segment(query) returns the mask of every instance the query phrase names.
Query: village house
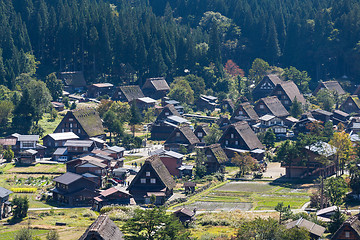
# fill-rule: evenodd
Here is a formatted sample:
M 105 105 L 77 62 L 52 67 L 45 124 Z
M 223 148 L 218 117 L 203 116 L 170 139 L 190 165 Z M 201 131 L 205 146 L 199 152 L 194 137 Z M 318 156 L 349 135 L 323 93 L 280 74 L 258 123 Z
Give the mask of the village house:
M 316 109 L 316 110 L 311 111 L 311 115 L 317 120 L 322 122 L 324 124 L 329 121 L 331 121 L 333 113 L 320 109 Z
M 358 96 L 356 95 L 350 95 L 352 96 L 348 96 L 348 97 L 345 101 L 340 107 L 341 110 L 349 114 L 354 113 L 359 114 L 360 112 L 360 100 Z
M 101 191 L 98 196 L 94 197 L 93 208 L 96 211 L 100 211 L 102 207 L 110 205 L 126 205 L 130 204 L 130 199 L 131 195 L 125 190 L 121 190 L 117 188 L 113 187 L 106 190 Z
M 206 157 L 205 165 L 208 173 L 221 172 L 224 170 L 224 164 L 229 162 L 229 160 L 225 153 L 220 144 L 211 144 L 213 145 L 203 147 L 203 150 Z
M 196 185 L 198 185 L 194 182 L 184 182 L 183 187 L 184 187 L 185 193 L 190 194 L 190 193 L 194 193 L 195 191 Z
M 209 110 L 210 111 L 214 111 L 217 106 L 216 101 L 217 101 L 217 97 L 204 95 L 201 95 L 199 99 L 197 100 L 195 104 L 198 110 L 201 111 Z
M 210 130 L 210 127 L 206 124 L 200 124 L 202 125 L 198 125 L 194 131 L 194 133 L 201 143 L 205 144 L 204 137 L 209 134 Z
M 12 150 L 16 150 L 15 149 L 17 141 L 17 138 L 0 138 L 0 145 L 3 149 L 7 149 L 9 146 Z
M 168 121 L 168 117 L 173 116 L 179 117 L 182 119 L 180 115 L 177 111 L 173 105 L 168 104 L 164 107 L 163 108 L 161 112 L 157 117 L 155 121 L 151 126 L 151 139 L 156 140 L 166 140 L 173 131 L 177 126 L 176 124 L 171 123 Z
M 75 71 L 73 72 L 61 72 L 59 75 L 59 80 L 60 78 L 63 82 L 65 86 L 64 85 L 64 90 L 71 93 L 74 92 L 83 91 L 86 87 L 87 84 L 86 83 L 83 72 L 81 71 Z
M 144 84 L 142 88 L 142 90 L 145 96 L 150 97 L 154 99 L 160 99 L 164 97 L 169 93 L 170 89 L 170 88 L 164 77 L 161 77 L 157 78 L 148 78 Z
M 219 141 L 226 154 L 229 158 L 233 157 L 235 152 L 244 152 L 248 151 L 261 150 L 260 152 L 253 152 L 256 154 L 263 155 L 263 151 L 264 147 L 261 143 L 256 135 L 246 121 L 242 121 L 230 125 L 228 128 L 226 128 L 222 136 Z M 255 157 L 258 159 L 260 157 Z
M 120 159 L 124 157 L 125 148 L 117 146 L 110 146 L 112 147 L 108 147 L 102 151 L 109 153 L 109 155 L 115 159 Z
M 295 99 L 301 104 L 304 106 L 306 103 L 306 101 L 304 97 L 300 92 L 298 88 L 295 83 L 291 81 L 287 81 L 276 85 L 276 86 L 271 94 L 272 96 L 276 96 L 281 102 L 286 109 L 289 110 L 295 100 Z
M 286 117 L 290 115 L 289 113 L 280 101 L 276 96 L 269 96 L 271 97 L 262 98 L 258 101 L 255 104 L 254 109 L 258 116 L 263 116 L 268 114 L 273 115 L 280 118 Z
M 234 112 L 230 120 L 234 122 L 241 121 L 246 121 L 250 124 L 254 124 L 259 120 L 259 116 L 258 115 L 255 111 L 253 106 L 248 102 L 244 102 L 246 103 L 241 103 Z
M 293 131 L 296 136 L 297 136 L 301 133 L 309 133 L 311 129 L 310 128 L 312 124 L 320 124 L 321 122 L 312 117 L 311 113 L 310 116 L 305 116 L 300 119 L 293 127 Z
M 164 106 L 168 105 L 169 104 L 173 105 L 176 110 L 177 110 L 180 115 L 183 115 L 184 114 L 184 110 L 183 106 L 180 105 L 180 102 L 179 102 L 175 100 L 171 100 L 167 97 L 163 97 L 165 98 L 162 98 L 161 105 Z
M 160 158 L 163 163 L 169 172 L 172 176 L 180 177 L 180 174 L 179 167 L 183 166 L 182 165 L 182 161 L 184 157 L 184 155 L 173 151 L 168 151 L 161 149 L 157 150 L 156 150 L 150 153 L 150 155 L 159 155 Z
M 124 102 L 129 102 L 129 103 L 136 99 L 145 97 L 142 91 L 138 85 L 126 85 L 128 86 L 123 86 L 117 87 L 112 97 L 112 100 L 118 100 Z
M 15 133 L 10 136 L 6 137 L 8 143 L 14 141 L 9 139 L 15 139 L 16 143 L 15 145 L 11 145 L 14 152 L 15 157 L 23 157 L 23 163 L 29 164 L 34 162 L 36 157 L 43 158 L 45 154 L 46 147 L 40 144 L 39 143 L 39 135 L 23 135 Z M 30 151 L 27 150 L 32 150 Z
M 264 77 L 257 85 L 253 90 L 252 92 L 253 98 L 255 101 L 261 98 L 263 98 L 270 95 L 273 91 L 276 85 L 282 83 L 283 81 L 275 74 L 271 74 L 264 76 Z
M 226 99 L 222 100 L 220 104 L 220 108 L 222 112 L 229 112 L 230 114 L 234 114 L 233 113 L 235 109 L 235 105 L 231 99 Z
M 71 132 L 75 133 L 81 139 L 88 139 L 92 137 L 97 137 L 103 139 L 105 135 L 104 129 L 99 115 L 95 109 L 87 108 L 88 109 L 83 108 L 78 110 L 68 111 L 64 117 L 55 130 L 54 133 L 58 133 Z
M 287 129 L 291 129 L 298 121 L 299 123 L 299 119 L 295 118 L 291 116 L 289 116 L 285 118 L 284 121 L 285 125 L 289 128 Z
M 72 157 L 78 156 L 82 154 L 90 152 L 94 149 L 95 145 L 95 144 L 93 141 L 89 140 L 69 140 L 65 142 L 64 147 L 68 148 L 67 149 L 69 158 L 74 158 Z
M 173 190 L 176 184 L 174 180 L 157 154 L 146 159 L 140 170 L 130 184 L 128 188 L 129 193 L 132 195 L 136 203 L 142 203 L 149 204 L 151 196 L 154 195 L 156 198 L 155 204 L 162 204 L 173 194 Z
M 317 220 L 319 220 L 323 222 L 327 222 L 327 223 L 332 221 L 331 218 L 339 209 L 339 211 L 341 210 L 340 207 L 336 206 L 332 206 L 324 208 L 323 208 L 317 211 L 316 214 Z
M 49 149 L 54 148 L 63 147 L 66 141 L 69 140 L 76 140 L 80 138 L 74 133 L 72 132 L 64 132 L 62 133 L 55 133 L 49 134 L 42 138 L 43 142 L 43 145 L 47 147 Z
M 265 115 L 259 118 L 260 121 L 261 122 L 252 126 L 254 130 L 256 133 L 261 132 L 265 132 L 270 129 L 275 133 L 276 137 L 286 137 L 287 129 L 287 127 L 282 119 L 279 118 L 272 115 Z
M 63 147 L 62 147 L 55 149 L 55 153 L 54 151 L 52 155 L 52 160 L 55 161 L 64 162 L 68 161 L 68 153 L 67 148 Z
M 300 156 L 296 158 L 291 160 L 291 162 L 282 162 L 282 167 L 285 167 L 286 171 L 286 177 L 291 178 L 296 178 L 317 177 L 321 176 L 326 177 L 332 176 L 336 171 L 335 161 L 334 160 L 336 152 L 336 148 L 329 144 L 325 142 L 319 142 L 306 147 L 300 151 L 306 155 Z M 327 161 L 324 164 L 324 158 Z
M 324 233 L 326 229 L 326 228 L 307 220 L 301 217 L 302 218 L 290 222 L 285 225 L 286 228 L 289 229 L 297 227 L 298 228 L 302 228 L 309 232 L 310 236 L 310 239 L 315 240 L 321 239 L 321 238 Z
M 141 112 L 150 108 L 154 108 L 157 101 L 149 97 L 142 97 L 144 98 L 140 98 L 136 99 L 136 104 L 138 108 L 140 111 Z
M 216 123 L 219 127 L 222 131 L 223 130 L 228 127 L 231 123 L 230 118 L 229 120 L 228 116 L 225 115 L 221 115 L 217 121 L 216 122 Z
M 196 210 L 194 209 L 193 211 L 186 208 L 182 208 L 174 212 L 175 217 L 177 217 L 181 223 L 182 223 L 186 226 L 195 219 Z
M 123 234 L 120 230 L 115 224 L 109 217 L 108 215 L 100 215 L 89 227 L 85 232 L 79 239 L 80 240 L 123 240 L 125 239 Z
M 181 150 L 181 146 L 185 147 L 186 148 L 188 152 L 190 152 L 194 149 L 195 145 L 199 143 L 199 140 L 191 129 L 189 125 L 184 125 L 177 128 L 176 127 L 165 142 L 163 147 L 167 150 L 175 151 L 177 152 Z
M 20 151 L 19 155 L 17 159 L 17 163 L 20 164 L 28 165 L 36 163 L 36 156 L 38 153 L 38 151 L 32 149 L 28 149 L 26 150 Z
M 359 214 L 352 216 L 345 220 L 340 227 L 335 233 L 332 237 L 331 240 L 356 240 L 360 239 L 360 214 Z
M 349 120 L 350 116 L 349 114 L 337 109 L 335 110 L 333 110 L 332 120 L 334 125 L 339 125 L 337 124 L 341 123 L 345 126 L 347 125 Z
M 75 173 L 82 175 L 83 174 L 89 173 L 93 175 L 95 176 L 89 176 L 91 177 L 93 181 L 97 183 L 97 188 L 104 188 L 105 186 L 107 174 L 107 165 L 98 161 L 87 161 L 86 163 L 80 164 L 75 167 Z
M 9 201 L 9 197 L 13 192 L 9 190 L 2 187 L 0 187 L 0 220 L 9 216 L 10 216 L 12 208 L 11 207 L 11 202 Z
M 59 102 L 53 102 L 55 101 L 51 102 L 52 107 L 57 111 L 59 111 L 59 112 L 64 110 L 65 109 L 65 105 L 64 104 Z
M 341 86 L 338 81 L 325 81 L 327 82 L 320 81 L 318 85 L 315 90 L 314 89 L 313 95 L 316 95 L 321 89 L 325 89 L 331 92 L 335 92 L 339 95 L 341 95 L 346 94 L 346 93 Z
M 87 92 L 87 97 L 93 98 L 97 98 L 101 96 L 105 96 L 106 95 L 110 97 L 113 95 L 114 89 L 114 85 L 110 83 L 97 83 L 89 86 Z
M 91 206 L 93 199 L 96 195 L 95 191 L 97 184 L 89 179 L 81 175 L 69 172 L 67 172 L 60 176 L 53 179 L 55 183 L 55 188 L 51 190 L 53 195 L 53 199 L 58 202 L 67 204 L 71 206 Z
M 194 166 L 192 165 L 183 165 L 178 168 L 179 170 L 179 178 L 180 178 L 188 176 L 191 178 L 192 176 L 192 174 Z

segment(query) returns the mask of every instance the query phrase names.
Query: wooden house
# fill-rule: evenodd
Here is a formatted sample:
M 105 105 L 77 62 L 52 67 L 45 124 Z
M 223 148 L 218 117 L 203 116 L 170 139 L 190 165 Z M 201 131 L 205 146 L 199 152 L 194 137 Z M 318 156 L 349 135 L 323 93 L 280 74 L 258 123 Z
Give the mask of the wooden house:
M 184 165 L 184 164 L 178 168 L 179 170 L 179 177 L 181 178 L 187 176 L 189 176 L 191 179 L 192 175 L 192 174 L 194 166 L 192 165 Z
M 360 112 L 360 100 L 358 96 L 356 95 L 350 95 L 352 96 L 348 96 L 348 97 L 345 101 L 340 107 L 341 110 L 349 114 L 354 113 L 359 114 Z
M 310 116 L 303 117 L 293 126 L 293 130 L 296 136 L 301 133 L 308 133 L 310 132 L 310 128 L 311 124 L 318 123 L 322 123 L 311 116 L 313 115 Z
M 286 177 L 291 178 L 303 178 L 324 176 L 325 177 L 332 176 L 336 171 L 336 167 L 334 163 L 334 160 L 336 152 L 336 148 L 329 144 L 325 142 L 320 142 L 307 146 L 301 151 L 307 154 L 305 156 L 301 156 L 291 160 L 291 162 L 284 163 L 283 161 L 282 165 L 286 170 Z M 327 163 L 324 163 L 323 159 L 326 159 Z
M 164 97 L 169 93 L 170 89 L 170 88 L 164 77 L 160 77 L 158 78 L 148 78 L 144 84 L 142 88 L 142 92 L 143 91 L 145 96 L 150 97 L 154 99 L 159 99 Z
M 149 97 L 142 97 L 144 98 L 140 98 L 136 99 L 136 104 L 138 108 L 141 112 L 150 108 L 154 108 L 156 103 L 156 100 L 153 99 Z
M 177 110 L 180 115 L 183 115 L 184 113 L 184 107 L 179 104 L 181 103 L 175 100 L 171 100 L 167 97 L 163 97 L 165 98 L 162 98 L 161 105 L 164 106 L 168 105 L 169 104 L 173 105 L 176 110 Z
M 82 175 L 82 174 L 89 173 L 93 175 L 98 176 L 91 179 L 94 181 L 94 179 L 96 183 L 98 188 L 102 188 L 105 187 L 106 180 L 107 174 L 107 170 L 108 166 L 105 164 L 98 161 L 87 161 L 86 163 L 80 164 L 75 167 L 75 173 Z
M 124 157 L 125 148 L 117 146 L 110 146 L 112 147 L 108 147 L 102 151 L 109 153 L 109 157 L 110 156 L 115 159 L 120 159 Z
M 81 139 L 88 139 L 92 137 L 97 137 L 103 139 L 105 136 L 104 127 L 103 129 L 102 121 L 98 113 L 95 109 L 87 108 L 88 109 L 83 108 L 78 110 L 68 111 L 64 117 L 55 130 L 54 133 L 58 133 L 71 132 L 75 133 Z
M 184 182 L 183 186 L 185 191 L 185 193 L 194 193 L 195 191 L 196 185 L 198 185 L 194 182 Z
M 246 121 L 250 123 L 250 124 L 254 124 L 259 120 L 259 116 L 258 115 L 255 111 L 253 106 L 248 102 L 246 102 L 239 104 L 239 105 L 232 115 L 231 119 L 230 120 L 234 122 L 241 121 Z
M 213 96 L 201 95 L 199 99 L 197 100 L 195 104 L 198 110 L 201 111 L 209 110 L 210 111 L 214 111 L 217 106 L 216 102 L 217 98 Z
M 123 240 L 125 239 L 124 235 L 117 226 L 109 217 L 108 215 L 100 215 L 95 221 L 95 222 L 90 225 L 85 232 L 79 239 L 80 240 Z
M 317 120 L 320 121 L 325 124 L 326 122 L 331 121 L 333 113 L 320 109 L 316 109 L 316 110 L 311 111 L 311 115 Z
M 360 239 L 360 214 L 359 214 L 352 216 L 345 220 L 340 227 L 334 234 L 331 239 L 332 240 L 356 240 Z
M 235 106 L 234 102 L 230 99 L 225 99 L 223 100 L 222 100 L 220 104 L 220 108 L 222 112 L 228 112 L 232 115 L 235 110 Z
M 66 147 L 68 151 L 69 154 L 74 155 L 79 155 L 85 153 L 90 152 L 94 149 L 95 145 L 93 141 L 89 140 L 69 140 L 65 142 L 64 147 Z
M 191 129 L 188 125 L 184 125 L 182 126 L 173 130 L 173 131 L 165 142 L 164 147 L 167 150 L 175 151 L 179 151 L 181 148 L 181 146 L 183 146 L 190 152 L 194 149 L 195 145 L 199 143 L 199 140 Z
M 315 90 L 314 89 L 313 95 L 316 95 L 321 89 L 325 89 L 331 92 L 335 92 L 339 95 L 341 95 L 346 94 L 346 93 L 341 86 L 338 81 L 325 81 L 327 82 L 320 81 L 318 85 Z
M 194 131 L 194 133 L 201 143 L 205 143 L 204 141 L 204 137 L 209 134 L 210 130 L 210 127 L 206 124 L 201 124 L 203 125 L 198 125 Z
M 155 140 L 166 140 L 174 130 L 177 126 L 176 124 L 173 124 L 167 121 L 168 117 L 172 116 L 181 117 L 179 113 L 175 108 L 173 105 L 168 104 L 164 107 L 153 124 L 151 126 L 151 138 Z
M 155 204 L 162 204 L 173 194 L 173 190 L 176 184 L 174 180 L 157 154 L 146 159 L 142 167 L 128 187 L 129 192 L 133 197 L 137 203 L 142 203 L 149 204 L 151 196 L 153 195 L 157 198 Z
M 229 162 L 229 160 L 223 149 L 222 149 L 220 144 L 212 144 L 214 145 L 207 146 L 203 148 L 204 154 L 205 152 L 206 160 L 205 165 L 208 173 L 218 172 L 218 171 L 222 172 L 224 167 L 224 164 Z
M 130 199 L 131 195 L 125 190 L 121 190 L 117 188 L 113 187 L 106 190 L 100 192 L 98 196 L 94 197 L 93 208 L 96 211 L 100 211 L 102 207 L 109 205 L 126 205 L 130 204 Z
M 230 148 L 246 150 L 262 149 L 264 148 L 263 146 L 256 135 L 246 121 L 242 121 L 230 125 L 228 128 L 226 128 L 222 136 L 219 141 L 219 142 L 223 148 Z
M 228 127 L 231 123 L 230 119 L 227 117 L 229 116 L 223 115 L 222 114 L 216 122 L 217 124 L 222 130 Z
M 295 100 L 296 99 L 300 104 L 305 105 L 306 101 L 304 97 L 300 92 L 298 88 L 294 82 L 290 81 L 286 81 L 276 85 L 276 86 L 271 94 L 272 96 L 276 96 L 281 102 L 286 109 L 289 110 Z
M 265 115 L 259 118 L 260 122 L 257 124 L 253 125 L 253 128 L 256 133 L 261 132 L 265 132 L 270 129 L 274 132 L 277 137 L 286 137 L 287 129 L 288 128 L 283 119 L 276 117 L 272 115 Z
M 263 98 L 270 95 L 274 89 L 276 85 L 282 83 L 283 81 L 275 74 L 271 74 L 264 76 L 264 77 L 257 85 L 253 90 L 252 92 L 253 98 L 255 101 L 261 98 Z
M 112 97 L 112 100 L 118 100 L 124 102 L 129 102 L 129 103 L 136 99 L 145 97 L 142 91 L 138 85 L 126 85 L 128 86 L 123 86 L 117 87 Z
M 113 95 L 114 89 L 114 85 L 110 83 L 97 83 L 89 86 L 87 90 L 87 97 L 93 98 L 97 98 L 101 96 L 105 96 L 106 95 L 110 97 Z
M 86 83 L 83 72 L 81 71 L 75 71 L 73 72 L 61 72 L 59 75 L 59 79 L 61 79 L 65 85 L 64 90 L 68 92 L 81 91 L 83 91 L 86 87 L 87 84 Z
M 71 140 L 76 140 L 80 138 L 74 133 L 72 132 L 64 132 L 62 133 L 55 133 L 49 134 L 42 138 L 43 142 L 43 145 L 47 147 L 48 148 L 52 148 L 63 147 L 66 141 Z
M 17 159 L 19 164 L 23 164 L 28 165 L 36 163 L 36 156 L 38 152 L 38 151 L 32 149 L 28 149 L 26 150 L 20 151 L 18 159 Z
M 192 222 L 193 221 L 195 217 L 196 212 L 195 208 L 193 211 L 189 209 L 185 208 L 182 208 L 174 212 L 175 217 L 177 217 L 181 223 L 188 225 L 188 223 Z
M 53 199 L 58 202 L 67 204 L 71 206 L 91 206 L 93 199 L 96 195 L 95 191 L 97 184 L 81 175 L 69 172 L 67 172 L 60 176 L 53 179 L 55 183 L 55 187 L 52 191 L 53 195 Z
M 273 115 L 280 118 L 289 116 L 290 115 L 289 113 L 280 101 L 276 96 L 269 96 L 271 97 L 262 98 L 257 102 L 255 104 L 254 109 L 258 116 L 263 116 L 268 114 Z
M 302 228 L 309 232 L 310 238 L 312 240 L 316 240 L 321 239 L 322 235 L 323 235 L 326 229 L 324 227 L 307 220 L 301 217 L 302 218 L 290 222 L 285 225 L 286 229 L 289 229 L 297 227 L 298 228 Z
M 333 116 L 332 114 L 331 120 L 332 120 L 334 125 L 339 125 L 337 124 L 341 123 L 345 126 L 346 126 L 349 120 L 350 116 L 349 114 L 337 109 L 333 111 Z
M 13 192 L 9 190 L 2 187 L 0 187 L 0 220 L 9 216 L 10 216 L 11 212 L 11 202 L 9 201 L 9 197 Z
M 16 138 L 10 138 L 6 137 L 8 138 L 0 138 L 0 147 L 1 145 L 3 149 L 5 149 L 9 147 L 13 150 L 15 150 L 16 146 L 17 140 Z
M 169 104 L 165 106 L 164 107 L 159 115 L 158 115 L 156 120 L 155 123 L 159 123 L 164 121 L 170 116 L 176 116 L 181 117 L 181 116 L 175 108 L 174 105 Z

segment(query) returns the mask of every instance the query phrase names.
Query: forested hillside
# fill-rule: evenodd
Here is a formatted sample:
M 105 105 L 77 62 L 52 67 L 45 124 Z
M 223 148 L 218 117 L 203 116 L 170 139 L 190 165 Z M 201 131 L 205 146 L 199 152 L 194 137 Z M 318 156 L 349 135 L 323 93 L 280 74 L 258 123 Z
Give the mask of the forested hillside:
M 12 1 L 2 1 L 0 6 L 1 36 L 0 83 L 15 90 L 17 76 L 29 70 L 29 57 L 26 53 L 33 54 L 38 62 L 37 69 L 38 77 L 43 78 L 51 72 L 81 70 L 85 72 L 88 81 L 92 82 L 105 80 L 118 84 L 124 82 L 136 81 L 141 84 L 145 78 L 165 75 L 169 78 L 183 74 L 185 69 L 205 77 L 204 68 L 214 64 L 216 76 L 221 76 L 221 69 L 227 60 L 231 59 L 246 72 L 255 58 L 262 58 L 271 64 L 283 67 L 294 66 L 298 69 L 308 71 L 313 80 L 327 79 L 346 75 L 357 81 L 360 74 L 360 3 L 355 0 L 256 0 L 176 0 L 172 1 L 160 0 L 135 0 L 131 1 L 119 0 L 62 0 L 58 1 L 40 0 L 16 0 Z

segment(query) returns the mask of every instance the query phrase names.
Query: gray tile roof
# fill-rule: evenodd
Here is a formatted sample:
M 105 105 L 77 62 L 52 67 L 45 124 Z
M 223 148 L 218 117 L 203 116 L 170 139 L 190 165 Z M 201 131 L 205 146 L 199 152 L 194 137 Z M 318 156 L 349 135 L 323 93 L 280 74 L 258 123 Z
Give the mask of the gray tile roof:
M 80 139 L 79 138 L 75 133 L 71 132 L 63 132 L 61 133 L 54 133 L 46 135 L 48 136 L 56 141 L 61 140 Z M 44 139 L 46 137 L 45 135 Z
M 286 228 L 289 229 L 295 227 L 304 228 L 311 233 L 319 237 L 321 237 L 324 233 L 326 229 L 326 228 L 307 220 L 302 218 L 299 219 L 286 224 Z
M 1 187 L 0 188 L 0 198 L 3 198 L 11 194 L 12 192 L 13 194 L 13 192 L 5 188 Z
M 39 141 L 39 135 L 19 135 L 18 137 L 18 141 L 37 141 L 35 142 Z
M 65 142 L 64 146 L 67 147 L 91 147 L 93 143 L 93 141 L 85 140 L 69 140 Z
M 54 155 L 63 155 L 67 154 L 67 148 L 57 148 L 53 154 Z
M 53 179 L 54 182 L 59 182 L 59 183 L 67 185 L 76 181 L 82 178 L 82 175 L 74 174 L 76 173 L 67 172 L 62 175 Z

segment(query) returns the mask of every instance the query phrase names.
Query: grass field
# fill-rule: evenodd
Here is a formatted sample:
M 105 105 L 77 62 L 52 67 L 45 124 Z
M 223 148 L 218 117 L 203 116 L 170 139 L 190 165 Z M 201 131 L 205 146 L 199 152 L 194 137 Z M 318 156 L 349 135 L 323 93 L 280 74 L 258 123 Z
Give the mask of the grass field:
M 61 174 L 66 172 L 66 165 L 64 164 L 37 164 L 33 166 L 14 166 L 7 170 L 6 173 L 10 174 L 13 173 L 42 173 L 57 174 Z
M 56 128 L 62 119 L 63 117 L 59 115 L 58 116 L 55 120 L 56 121 L 51 121 L 50 113 L 45 113 L 42 119 L 39 121 L 39 125 L 43 128 L 44 132 L 43 136 L 46 136 L 48 134 L 53 133 Z

